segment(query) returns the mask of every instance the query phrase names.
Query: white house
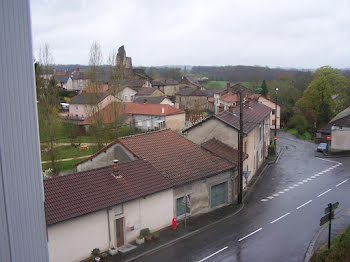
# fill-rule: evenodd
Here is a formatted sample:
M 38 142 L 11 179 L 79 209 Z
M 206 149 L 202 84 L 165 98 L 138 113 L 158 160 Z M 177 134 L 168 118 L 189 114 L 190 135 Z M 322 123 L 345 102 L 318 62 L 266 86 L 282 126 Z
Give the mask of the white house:
M 350 151 L 350 107 L 348 107 L 340 113 L 330 121 L 331 127 L 331 151 L 333 152 Z

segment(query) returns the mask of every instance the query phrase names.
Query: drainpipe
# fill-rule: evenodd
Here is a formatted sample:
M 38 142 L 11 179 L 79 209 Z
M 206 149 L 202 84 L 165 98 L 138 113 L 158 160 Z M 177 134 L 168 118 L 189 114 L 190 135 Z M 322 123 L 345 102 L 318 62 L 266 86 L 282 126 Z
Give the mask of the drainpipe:
M 110 248 L 111 246 L 111 240 L 110 225 L 109 210 L 109 208 L 107 208 L 107 214 L 108 226 L 108 230 L 109 244 L 108 244 Z

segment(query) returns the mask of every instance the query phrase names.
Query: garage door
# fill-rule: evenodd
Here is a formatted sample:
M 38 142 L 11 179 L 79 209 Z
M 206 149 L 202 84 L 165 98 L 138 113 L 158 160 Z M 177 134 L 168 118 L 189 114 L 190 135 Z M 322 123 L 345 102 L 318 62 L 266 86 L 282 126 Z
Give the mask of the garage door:
M 211 207 L 214 207 L 222 204 L 227 202 L 227 183 L 225 182 L 211 187 Z

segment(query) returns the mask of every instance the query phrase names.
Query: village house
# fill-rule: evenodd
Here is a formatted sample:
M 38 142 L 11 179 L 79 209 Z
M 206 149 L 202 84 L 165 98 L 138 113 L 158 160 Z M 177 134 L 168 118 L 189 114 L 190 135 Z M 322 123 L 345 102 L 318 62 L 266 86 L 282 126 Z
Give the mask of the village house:
M 157 88 L 165 94 L 165 96 L 170 97 L 174 97 L 176 92 L 177 92 L 181 89 L 180 88 L 179 82 L 173 79 L 160 78 L 152 81 L 152 86 Z
M 188 111 L 193 110 L 206 111 L 207 109 L 207 94 L 201 90 L 196 88 L 187 87 L 182 89 L 175 94 L 175 107 L 179 108 L 182 110 L 186 110 Z
M 243 170 L 247 173 L 246 182 L 247 184 L 260 167 L 267 156 L 268 150 L 268 146 L 270 143 L 270 117 L 271 109 L 268 107 L 255 101 L 251 101 L 247 99 L 244 106 L 243 115 L 243 132 L 244 136 L 243 145 L 243 151 L 248 157 L 243 164 Z M 238 133 L 240 129 L 239 120 L 239 107 L 230 107 L 228 111 L 223 111 L 204 120 L 184 130 L 183 132 L 186 138 L 199 145 L 204 145 L 208 141 L 215 139 L 237 150 L 238 146 Z
M 136 159 L 145 159 L 149 162 L 169 180 L 173 187 L 173 196 L 172 203 L 168 203 L 172 208 L 171 216 L 180 219 L 184 218 L 185 212 L 182 202 L 184 196 L 189 195 L 190 206 L 187 211 L 188 215 L 194 215 L 210 211 L 214 209 L 231 203 L 237 199 L 237 191 L 234 190 L 234 178 L 238 175 L 235 171 L 235 165 L 228 162 L 212 154 L 176 133 L 167 129 L 117 139 L 91 156 L 77 164 L 77 171 L 85 171 L 94 168 L 102 167 L 109 163 L 114 159 L 119 159 L 121 163 L 132 161 Z
M 78 95 L 73 97 L 69 102 L 69 112 L 66 119 L 78 121 L 82 121 L 105 107 L 110 103 L 114 101 L 120 101 L 108 92 L 102 93 L 95 93 L 83 92 Z
M 173 106 L 175 105 L 173 104 L 171 100 L 164 96 L 140 96 L 142 97 L 138 97 L 133 101 L 136 103 L 156 104 L 167 104 Z
M 82 73 L 79 68 L 76 68 L 71 74 L 70 76 L 72 80 L 72 84 L 71 86 L 72 90 L 81 90 L 89 84 L 89 79 L 87 79 L 83 71 Z M 70 90 L 69 88 L 68 90 Z
M 350 151 L 350 106 L 335 116 L 330 122 L 331 136 L 331 151 L 333 152 Z
M 70 75 L 65 72 L 56 72 L 55 76 L 54 74 L 54 78 L 57 82 L 57 85 L 62 89 L 69 90 L 73 90 L 73 81 Z
M 170 225 L 173 214 L 173 194 L 170 182 L 156 169 L 148 161 L 141 159 L 137 159 L 127 162 L 113 164 L 113 161 L 100 168 L 70 174 L 51 178 L 44 180 L 45 204 L 49 253 L 51 262 L 70 261 L 80 261 L 90 256 L 91 249 L 98 248 L 102 251 L 107 251 L 110 247 L 119 248 L 132 241 L 139 235 L 141 229 L 148 228 L 153 232 Z
M 164 93 L 157 88 L 153 87 L 143 87 L 137 90 L 136 97 L 149 96 L 164 96 Z
M 198 78 L 195 77 L 191 75 L 184 75 L 181 80 L 180 83 L 183 84 L 192 85 L 192 86 L 197 88 L 200 89 L 204 90 L 205 88 L 199 83 Z
M 277 104 L 277 113 L 276 110 L 276 103 L 272 101 L 271 100 L 270 94 L 269 94 L 265 97 L 259 94 L 254 94 L 250 96 L 250 98 L 255 100 L 267 106 L 272 109 L 270 117 L 270 122 L 271 120 L 270 127 L 271 129 L 275 129 L 275 121 L 277 121 L 276 126 L 277 129 L 280 129 L 280 122 L 281 108 L 279 104 Z
M 154 104 L 126 103 L 125 114 L 129 116 L 128 122 L 132 124 L 135 127 L 144 130 L 151 130 L 165 128 L 169 128 L 175 131 L 180 131 L 184 128 L 185 124 L 185 112 L 181 110 L 166 104 Z

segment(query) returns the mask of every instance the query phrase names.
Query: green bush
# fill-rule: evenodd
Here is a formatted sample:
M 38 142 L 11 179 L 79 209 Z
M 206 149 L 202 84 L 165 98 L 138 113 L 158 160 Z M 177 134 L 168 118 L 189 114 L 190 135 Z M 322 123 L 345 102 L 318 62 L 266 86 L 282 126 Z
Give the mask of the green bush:
M 146 229 L 142 229 L 140 232 L 140 235 L 144 237 L 148 235 L 151 235 L 151 233 L 149 229 L 150 228 L 144 228 Z
M 91 255 L 95 257 L 98 256 L 99 252 L 100 254 L 100 249 L 96 248 L 94 248 L 91 253 Z
M 288 123 L 288 126 L 291 128 L 296 128 L 299 134 L 302 135 L 306 131 L 308 124 L 307 120 L 304 115 L 300 114 L 296 114 L 292 117 L 291 117 Z
M 106 253 L 102 253 L 101 256 L 103 258 L 105 258 L 109 255 Z
M 275 155 L 276 153 L 275 145 L 274 144 L 270 144 L 268 147 L 268 155 Z

